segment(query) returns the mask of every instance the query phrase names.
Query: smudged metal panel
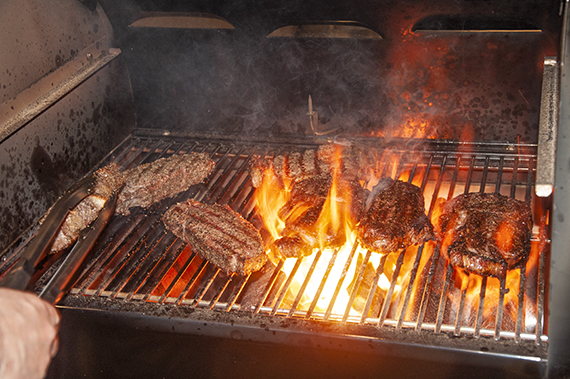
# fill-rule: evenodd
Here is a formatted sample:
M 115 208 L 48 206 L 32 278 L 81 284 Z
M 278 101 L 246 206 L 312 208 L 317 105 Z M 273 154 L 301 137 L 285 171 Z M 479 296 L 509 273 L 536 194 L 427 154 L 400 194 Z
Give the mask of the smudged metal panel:
M 96 72 L 87 72 L 76 77 L 81 84 L 74 83 L 49 101 L 46 108 L 33 113 L 33 118 L 2 134 L 4 138 L 0 146 L 0 250 L 4 250 L 12 242 L 17 243 L 19 236 L 39 219 L 62 192 L 84 175 L 111 151 L 134 127 L 134 106 L 126 67 L 119 57 Z M 24 8 L 19 1 L 2 1 L 0 20 L 12 19 L 0 23 L 0 34 L 6 52 L 0 60 L 0 101 L 5 102 L 0 107 L 7 110 L 0 119 L 0 124 L 5 124 L 18 111 L 30 105 L 16 102 L 21 94 L 41 83 L 43 90 L 51 91 L 58 83 L 53 77 L 66 83 L 68 79 L 56 73 L 71 66 L 73 73 L 89 67 L 104 51 L 108 52 L 113 32 L 101 7 L 92 12 L 76 1 L 62 0 L 49 4 L 39 1 L 26 2 Z M 85 56 L 77 55 L 84 50 Z M 92 68 L 100 68 L 95 63 Z

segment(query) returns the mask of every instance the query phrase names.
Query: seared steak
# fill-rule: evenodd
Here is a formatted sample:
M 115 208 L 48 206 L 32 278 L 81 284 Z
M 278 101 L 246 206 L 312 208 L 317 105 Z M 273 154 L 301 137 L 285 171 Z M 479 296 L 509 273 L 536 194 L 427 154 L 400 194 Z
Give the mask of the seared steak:
M 69 212 L 52 245 L 51 252 L 56 252 L 70 247 L 77 239 L 81 231 L 91 224 L 98 216 L 103 207 L 114 191 L 119 190 L 123 184 L 124 178 L 116 164 L 109 164 L 94 173 L 95 179 L 94 185 L 91 193 Z
M 284 258 L 293 258 L 297 257 L 310 255 L 312 251 L 312 247 L 302 238 L 298 235 L 291 236 L 282 237 L 274 241 L 270 246 L 270 248 L 273 252 L 275 254 Z
M 444 204 L 442 214 L 435 223 L 436 232 L 441 245 L 441 252 L 447 257 L 453 266 L 463 268 L 469 272 L 501 278 L 505 276 L 508 270 L 522 266 L 526 263 L 530 250 L 530 240 L 532 233 L 532 214 L 529 206 L 525 203 L 503 195 L 491 193 L 471 193 L 460 195 Z
M 178 237 L 187 242 L 204 258 L 228 273 L 235 273 L 241 275 L 246 275 L 259 269 L 264 265 L 267 259 L 260 234 L 255 227 L 227 205 L 209 205 L 190 199 L 185 202 L 174 205 L 165 213 L 162 220 L 168 230 Z
M 289 188 L 292 183 L 320 174 L 315 150 L 308 149 L 303 153 L 297 151 L 273 157 L 268 157 L 264 158 L 259 156 L 254 156 L 250 163 L 250 174 L 252 179 L 252 183 L 255 188 L 260 188 L 265 175 L 272 175 L 281 188 Z
M 170 198 L 194 185 L 203 181 L 211 172 L 215 164 L 205 153 L 193 153 L 186 154 L 176 154 L 166 158 L 162 158 L 150 163 L 138 166 L 125 172 L 125 184 L 118 197 L 116 210 L 116 214 L 128 215 L 132 207 L 140 207 L 145 208 L 166 198 Z
M 308 178 L 323 175 L 339 174 L 346 178 L 367 180 L 379 174 L 378 162 L 380 162 L 380 155 L 376 149 L 364 146 L 354 145 L 327 144 L 319 147 L 317 151 L 310 149 L 303 152 L 294 152 L 286 153 L 272 157 L 265 157 L 255 156 L 250 163 L 250 172 L 255 189 L 261 186 L 264 176 L 268 174 L 273 175 L 282 188 L 290 188 L 292 184 Z
M 333 181 L 333 177 L 329 174 L 310 177 L 295 182 L 292 186 L 289 199 L 278 213 L 280 217 L 285 223 L 285 227 L 281 233 L 282 237 L 274 242 L 271 247 L 274 252 L 279 253 L 286 258 L 310 254 L 313 248 L 333 248 L 341 246 L 345 243 L 347 238 L 344 227 L 334 229 L 331 224 L 329 215 L 321 215 L 326 201 L 330 194 Z M 335 197 L 329 199 L 339 208 L 343 208 L 346 212 L 338 212 L 339 224 L 344 225 L 347 221 L 350 226 L 355 224 L 361 214 L 368 191 L 360 186 L 357 181 L 338 178 L 336 182 L 337 188 Z
M 387 253 L 408 248 L 410 246 L 423 243 L 433 238 L 433 227 L 425 213 L 424 198 L 420 188 L 412 184 L 398 180 L 394 180 L 389 177 L 381 180 L 374 188 L 370 199 L 367 203 L 367 210 L 362 219 L 356 226 L 356 233 L 359 240 L 365 248 L 381 253 Z

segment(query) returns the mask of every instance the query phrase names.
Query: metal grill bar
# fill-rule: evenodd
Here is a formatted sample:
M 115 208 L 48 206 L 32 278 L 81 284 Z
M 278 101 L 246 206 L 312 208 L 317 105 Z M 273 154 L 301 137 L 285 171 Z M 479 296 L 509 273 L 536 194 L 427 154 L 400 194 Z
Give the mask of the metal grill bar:
M 331 315 L 333 307 L 344 282 L 347 273 L 350 265 L 358 247 L 358 243 L 354 243 L 350 253 L 347 259 L 342 272 L 341 276 L 340 276 L 336 287 L 324 317 L 324 320 L 328 320 Z
M 479 303 L 476 321 L 476 325 L 474 333 L 475 338 L 480 336 L 480 331 L 482 322 L 484 306 L 485 302 L 485 296 L 487 284 L 487 277 L 483 277 L 481 285 L 481 287 L 479 299 Z
M 196 257 L 197 257 L 195 252 L 193 252 L 191 256 L 187 259 L 185 263 L 182 267 L 178 272 L 176 276 L 172 281 L 159 299 L 158 301 L 159 303 L 163 303 L 172 290 L 173 290 L 174 286 L 178 284 L 181 278 L 186 271 L 194 261 Z
M 545 233 L 533 238 L 533 244 L 540 244 L 537 268 L 532 272 L 526 268 L 520 269 L 514 316 L 505 311 L 503 304 L 508 287 L 504 280 L 482 278 L 479 283 L 472 274 L 465 279 L 464 288 L 456 289 L 457 273 L 442 256 L 436 244 L 430 243 L 404 251 L 380 256 L 364 249 L 355 241 L 345 250 L 317 251 L 310 257 L 297 259 L 289 274 L 284 274 L 285 260 L 268 265 L 260 272 L 243 277 L 227 275 L 200 257 L 199 253 L 166 231 L 160 220 L 161 214 L 170 204 L 190 198 L 209 203 L 225 203 L 256 225 L 261 225 L 255 210 L 254 189 L 248 174 L 249 165 L 254 155 L 271 156 L 294 150 L 317 149 L 313 144 L 291 146 L 276 144 L 259 145 L 210 141 L 134 137 L 124 142 L 108 159 L 126 169 L 174 154 L 196 151 L 208 153 L 216 163 L 213 173 L 205 182 L 192 188 L 147 214 L 137 213 L 112 220 L 99 242 L 94 253 L 70 293 L 76 294 L 222 310 L 227 312 L 244 311 L 280 317 L 330 320 L 388 327 L 471 335 L 477 337 L 512 338 L 518 342 L 524 339 L 534 339 L 538 345 L 546 340 L 543 329 L 545 306 L 546 257 L 550 245 Z M 536 162 L 533 154 L 497 153 L 481 153 L 441 150 L 410 151 L 390 145 L 381 152 L 379 166 L 382 177 L 403 178 L 418 185 L 426 196 L 427 214 L 430 218 L 438 206 L 438 198 L 450 199 L 460 193 L 492 191 L 524 199 L 529 205 L 536 202 L 532 189 Z M 535 306 L 536 325 L 526 323 L 529 310 Z M 259 292 L 254 302 L 245 305 L 244 299 L 255 291 Z M 498 304 L 492 305 L 490 300 L 498 285 Z M 543 199 L 541 205 L 548 215 L 548 204 Z M 474 301 L 467 290 L 473 284 Z M 361 305 L 360 312 L 354 308 L 357 298 Z M 536 288 L 530 294 L 526 288 Z
M 446 267 L 446 275 L 443 290 L 441 293 L 439 305 L 438 310 L 438 315 L 437 320 L 436 327 L 435 331 L 439 333 L 442 328 L 446 302 L 448 294 L 450 282 L 453 273 L 453 269 L 450 263 Z
M 523 314 L 524 298 L 525 294 L 524 289 L 525 289 L 526 269 L 526 265 L 520 268 L 519 284 L 518 303 L 517 320 L 515 332 L 515 340 L 520 343 L 520 336 L 522 328 L 523 318 Z
M 545 273 L 544 275 L 546 264 L 546 255 L 543 250 L 539 260 L 538 281 L 539 289 L 538 291 L 537 314 L 536 339 L 535 340 L 537 345 L 540 345 L 542 343 L 543 327 L 544 310 L 545 288 Z
M 143 300 L 147 301 L 151 294 L 155 291 L 161 280 L 169 270 L 171 270 L 176 261 L 186 248 L 182 241 L 177 239 L 166 251 L 163 258 L 161 260 L 157 261 L 153 268 L 148 271 L 148 279 L 140 287 L 140 292 L 144 294 Z M 127 300 L 135 296 L 133 294 L 139 292 L 138 287 L 129 298 L 127 296 Z
M 270 293 L 271 288 L 275 285 L 280 271 L 282 268 L 284 264 L 284 260 L 281 260 L 276 267 L 276 268 L 273 273 L 271 279 L 268 283 L 264 292 L 264 293 L 255 309 L 255 313 L 259 313 L 260 310 L 267 299 Z
M 301 257 L 296 260 L 295 265 L 291 271 L 285 283 L 281 289 L 279 296 L 271 312 L 271 315 L 275 315 L 277 312 L 281 303 L 286 295 L 295 276 L 305 257 Z
M 180 240 L 175 240 L 168 236 L 163 239 L 169 241 L 164 243 L 164 253 L 158 248 L 153 249 L 157 253 L 153 260 L 148 262 L 146 266 L 142 267 L 139 271 L 139 279 L 134 281 L 130 287 L 126 287 L 128 290 L 125 300 L 131 300 L 137 292 L 143 287 L 153 285 L 152 283 L 158 283 L 158 278 L 163 276 L 157 273 L 160 269 L 162 261 L 167 265 L 169 261 L 172 264 L 180 252 L 184 248 Z M 172 252 L 178 251 L 178 254 Z
M 227 302 L 226 308 L 224 310 L 228 313 L 232 308 L 236 301 L 237 301 L 238 297 L 243 290 L 251 275 L 251 273 L 246 276 L 247 277 L 242 278 L 240 284 L 235 287 Z M 210 309 L 213 309 L 216 304 L 217 303 L 213 303 L 212 305 L 211 303 Z
M 399 256 L 396 264 L 396 268 L 392 275 L 393 279 L 392 280 L 384 302 L 382 308 L 382 309 L 378 323 L 379 327 L 383 325 L 386 319 L 390 305 L 390 300 L 392 297 L 396 283 L 396 279 L 398 276 L 402 266 L 405 252 L 401 252 Z
M 376 273 L 369 294 L 365 308 L 360 321 L 361 324 L 365 323 L 368 317 L 369 312 L 374 298 L 375 291 L 371 290 L 377 287 L 380 277 L 384 270 L 385 263 L 387 258 L 386 254 L 382 256 L 382 257 L 376 269 Z
M 310 318 L 314 310 L 323 290 L 325 285 L 327 282 L 330 273 L 335 263 L 338 252 L 338 249 L 335 249 L 329 261 L 329 263 L 317 290 L 315 294 L 314 298 L 308 310 L 305 318 Z
M 367 265 L 371 255 L 372 254 L 370 250 L 368 250 L 364 259 L 361 265 L 358 275 L 351 292 L 350 299 L 345 310 L 342 320 L 344 323 L 347 320 L 359 288 Z M 373 286 L 371 290 L 372 293 L 375 289 Z
M 409 303 L 417 273 L 422 255 L 424 244 L 418 247 L 413 267 L 410 273 L 410 277 L 408 285 L 405 296 L 404 301 L 398 322 L 397 327 L 399 329 L 402 327 L 405 315 L 408 308 Z
M 308 284 L 310 280 L 318 262 L 322 254 L 321 250 L 318 250 L 315 256 L 312 264 L 305 278 L 291 307 L 288 317 L 294 316 L 296 310 Z

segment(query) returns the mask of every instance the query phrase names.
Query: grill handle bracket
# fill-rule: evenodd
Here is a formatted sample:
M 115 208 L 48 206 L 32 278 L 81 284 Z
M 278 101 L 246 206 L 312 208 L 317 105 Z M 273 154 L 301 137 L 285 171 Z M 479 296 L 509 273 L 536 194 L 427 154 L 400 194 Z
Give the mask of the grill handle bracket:
M 537 164 L 535 190 L 537 196 L 542 197 L 547 197 L 551 195 L 553 190 L 555 177 L 556 149 L 558 129 L 559 97 L 559 89 L 558 78 L 559 80 L 558 63 L 556 57 L 546 57 L 544 64 L 541 98 L 537 159 Z
M 117 48 L 106 48 L 111 45 L 109 37 L 105 36 L 76 54 L 77 56 L 45 76 L 29 87 L 25 89 L 13 98 L 0 105 L 0 142 L 7 138 L 16 131 L 50 107 L 118 56 L 122 51 Z

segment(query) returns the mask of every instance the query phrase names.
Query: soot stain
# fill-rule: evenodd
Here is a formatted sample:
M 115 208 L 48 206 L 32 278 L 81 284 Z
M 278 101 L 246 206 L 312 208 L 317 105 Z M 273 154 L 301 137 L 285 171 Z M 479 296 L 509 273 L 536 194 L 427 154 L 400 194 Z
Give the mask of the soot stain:
M 32 173 L 36 179 L 41 188 L 47 192 L 51 192 L 56 196 L 60 196 L 63 192 L 65 188 L 63 187 L 59 167 L 53 161 L 45 149 L 38 144 L 32 152 L 30 165 Z

